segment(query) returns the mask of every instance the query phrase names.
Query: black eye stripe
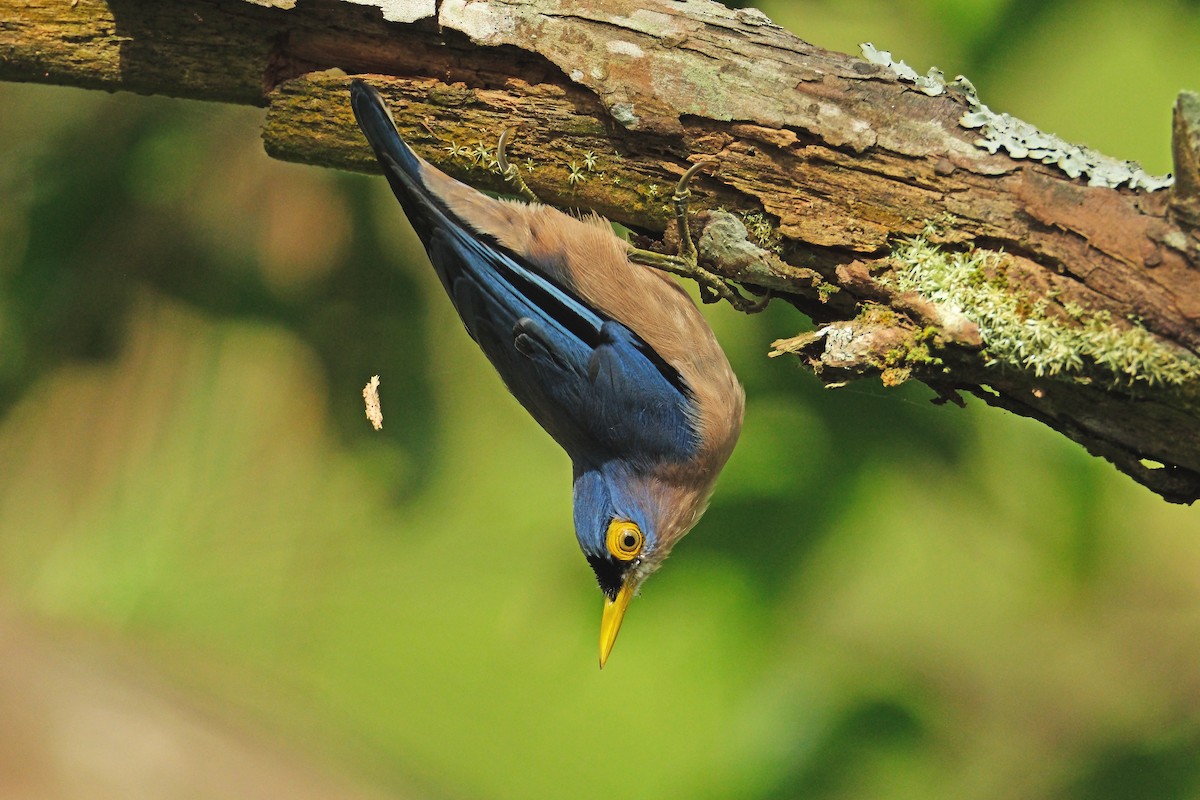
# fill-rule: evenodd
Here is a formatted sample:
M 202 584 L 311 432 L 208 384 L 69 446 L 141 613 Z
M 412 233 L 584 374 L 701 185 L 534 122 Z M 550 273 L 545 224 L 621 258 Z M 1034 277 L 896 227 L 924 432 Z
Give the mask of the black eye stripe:
M 627 562 L 617 562 L 612 559 L 588 555 L 587 560 L 595 573 L 600 588 L 610 600 L 615 600 L 623 584 L 625 574 L 631 564 Z

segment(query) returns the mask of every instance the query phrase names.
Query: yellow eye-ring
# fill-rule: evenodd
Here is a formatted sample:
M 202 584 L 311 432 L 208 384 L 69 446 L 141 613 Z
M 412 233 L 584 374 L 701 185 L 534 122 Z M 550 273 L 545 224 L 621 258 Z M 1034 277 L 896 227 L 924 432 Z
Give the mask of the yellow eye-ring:
M 606 545 L 609 552 L 614 558 L 623 561 L 629 561 L 637 557 L 642 551 L 644 544 L 644 535 L 636 523 L 626 520 L 613 520 L 609 525 L 606 538 Z

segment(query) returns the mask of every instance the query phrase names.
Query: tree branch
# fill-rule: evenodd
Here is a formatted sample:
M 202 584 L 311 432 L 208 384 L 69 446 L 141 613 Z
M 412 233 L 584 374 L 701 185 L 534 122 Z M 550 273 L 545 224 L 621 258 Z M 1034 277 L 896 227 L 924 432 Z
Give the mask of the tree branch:
M 951 401 L 962 391 L 1051 426 L 1169 500 L 1188 503 L 1200 496 L 1200 102 L 1185 92 L 1175 109 L 1175 185 L 1130 166 L 1068 144 L 985 107 L 968 83 L 920 75 L 869 47 L 865 59 L 815 49 L 752 10 L 735 11 L 705 0 L 663 2 L 652 9 L 570 0 L 405 0 L 296 2 L 292 0 L 79 0 L 0 0 L 0 77 L 266 105 L 266 150 L 279 158 L 366 171 L 376 167 L 350 116 L 343 73 L 368 74 L 396 108 L 402 134 L 436 165 L 481 188 L 503 190 L 493 148 L 502 128 L 520 127 L 509 153 L 534 192 L 560 206 L 593 209 L 649 237 L 666 230 L 672 216 L 670 188 L 693 161 L 714 159 L 718 167 L 693 181 L 701 262 L 715 273 L 791 302 L 821 325 L 817 332 L 777 342 L 775 353 L 795 353 L 829 385 L 877 374 L 889 385 L 917 378 Z

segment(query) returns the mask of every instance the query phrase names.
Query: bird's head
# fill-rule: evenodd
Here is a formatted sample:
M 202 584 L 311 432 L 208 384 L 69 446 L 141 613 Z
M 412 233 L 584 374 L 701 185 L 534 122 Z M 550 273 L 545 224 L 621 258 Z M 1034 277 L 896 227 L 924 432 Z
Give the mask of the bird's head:
M 684 479 L 673 469 L 637 469 L 626 463 L 613 461 L 598 469 L 577 472 L 574 487 L 574 512 L 576 532 L 580 546 L 595 574 L 604 598 L 600 643 L 600 667 L 607 661 L 629 604 L 641 585 L 661 564 L 674 544 L 692 527 L 703 511 L 711 486 Z

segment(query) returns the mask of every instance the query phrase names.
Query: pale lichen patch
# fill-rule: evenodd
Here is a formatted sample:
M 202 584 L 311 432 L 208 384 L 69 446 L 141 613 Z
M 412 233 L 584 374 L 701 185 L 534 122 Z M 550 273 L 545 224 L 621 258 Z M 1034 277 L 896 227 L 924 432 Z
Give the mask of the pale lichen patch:
M 630 16 L 612 15 L 609 19 L 609 23 L 654 36 L 661 36 L 675 30 L 680 24 L 679 20 L 673 15 L 644 8 L 635 9 Z
M 506 43 L 517 26 L 517 18 L 504 10 L 503 6 L 469 0 L 444 0 L 440 5 L 439 24 L 459 31 L 466 35 L 473 41 L 483 44 L 493 44 Z
M 906 240 L 892 252 L 896 268 L 892 275 L 880 277 L 880 282 L 900 292 L 914 291 L 950 314 L 966 317 L 978 327 L 988 365 L 1004 364 L 1030 371 L 1037 377 L 1051 377 L 1083 383 L 1099 381 L 1116 386 L 1194 386 L 1200 383 L 1200 358 L 1163 341 L 1133 321 L 1127 326 L 1118 325 L 1107 311 L 1092 311 L 1072 302 L 1062 303 L 1059 313 L 1052 313 L 1048 299 L 1032 297 L 1015 289 L 1003 275 L 1008 255 L 999 251 L 975 249 L 964 252 L 943 251 L 921 236 Z
M 931 96 L 941 95 L 945 92 L 946 86 L 943 72 L 935 67 L 931 67 L 927 74 L 923 76 L 918 74 L 914 69 L 903 61 L 893 61 L 890 52 L 877 50 L 871 42 L 859 44 L 863 57 L 867 62 L 888 68 L 900 79 L 914 84 L 923 92 Z
M 610 112 L 614 120 L 621 124 L 627 128 L 636 128 L 640 121 L 638 117 L 634 112 L 634 104 L 626 102 L 619 102 L 613 104 L 610 108 Z
M 611 53 L 620 55 L 624 55 L 635 58 L 641 58 L 645 56 L 643 49 L 635 43 L 627 41 L 613 39 L 606 44 L 606 49 Z
M 738 21 L 751 26 L 759 26 L 778 27 L 769 17 L 768 15 L 759 9 L 752 7 L 748 7 L 734 11 Z
M 1152 191 L 1169 187 L 1174 183 L 1172 177 L 1150 175 L 1135 162 L 1118 160 L 1086 147 L 1070 143 L 1053 134 L 1043 132 L 1031 124 L 1005 113 L 994 112 L 980 100 L 974 85 L 961 74 L 947 84 L 943 72 L 933 67 L 923 77 L 903 61 L 894 61 L 890 52 L 877 50 L 870 42 L 860 45 L 865 61 L 890 69 L 898 79 L 915 85 L 921 91 L 933 97 L 942 94 L 949 88 L 956 89 L 968 103 L 968 110 L 959 118 L 959 124 L 965 128 L 979 131 L 981 135 L 973 144 L 994 154 L 1003 149 L 1012 159 L 1029 159 L 1057 167 L 1071 178 L 1086 178 L 1089 185 L 1107 187 L 1127 185 L 1132 188 Z
M 361 5 L 373 6 L 380 9 L 384 19 L 391 22 L 408 23 L 431 17 L 436 13 L 435 0 L 349 0 L 350 2 Z M 279 5 L 277 2 L 271 4 Z M 291 3 L 288 7 L 295 4 Z

